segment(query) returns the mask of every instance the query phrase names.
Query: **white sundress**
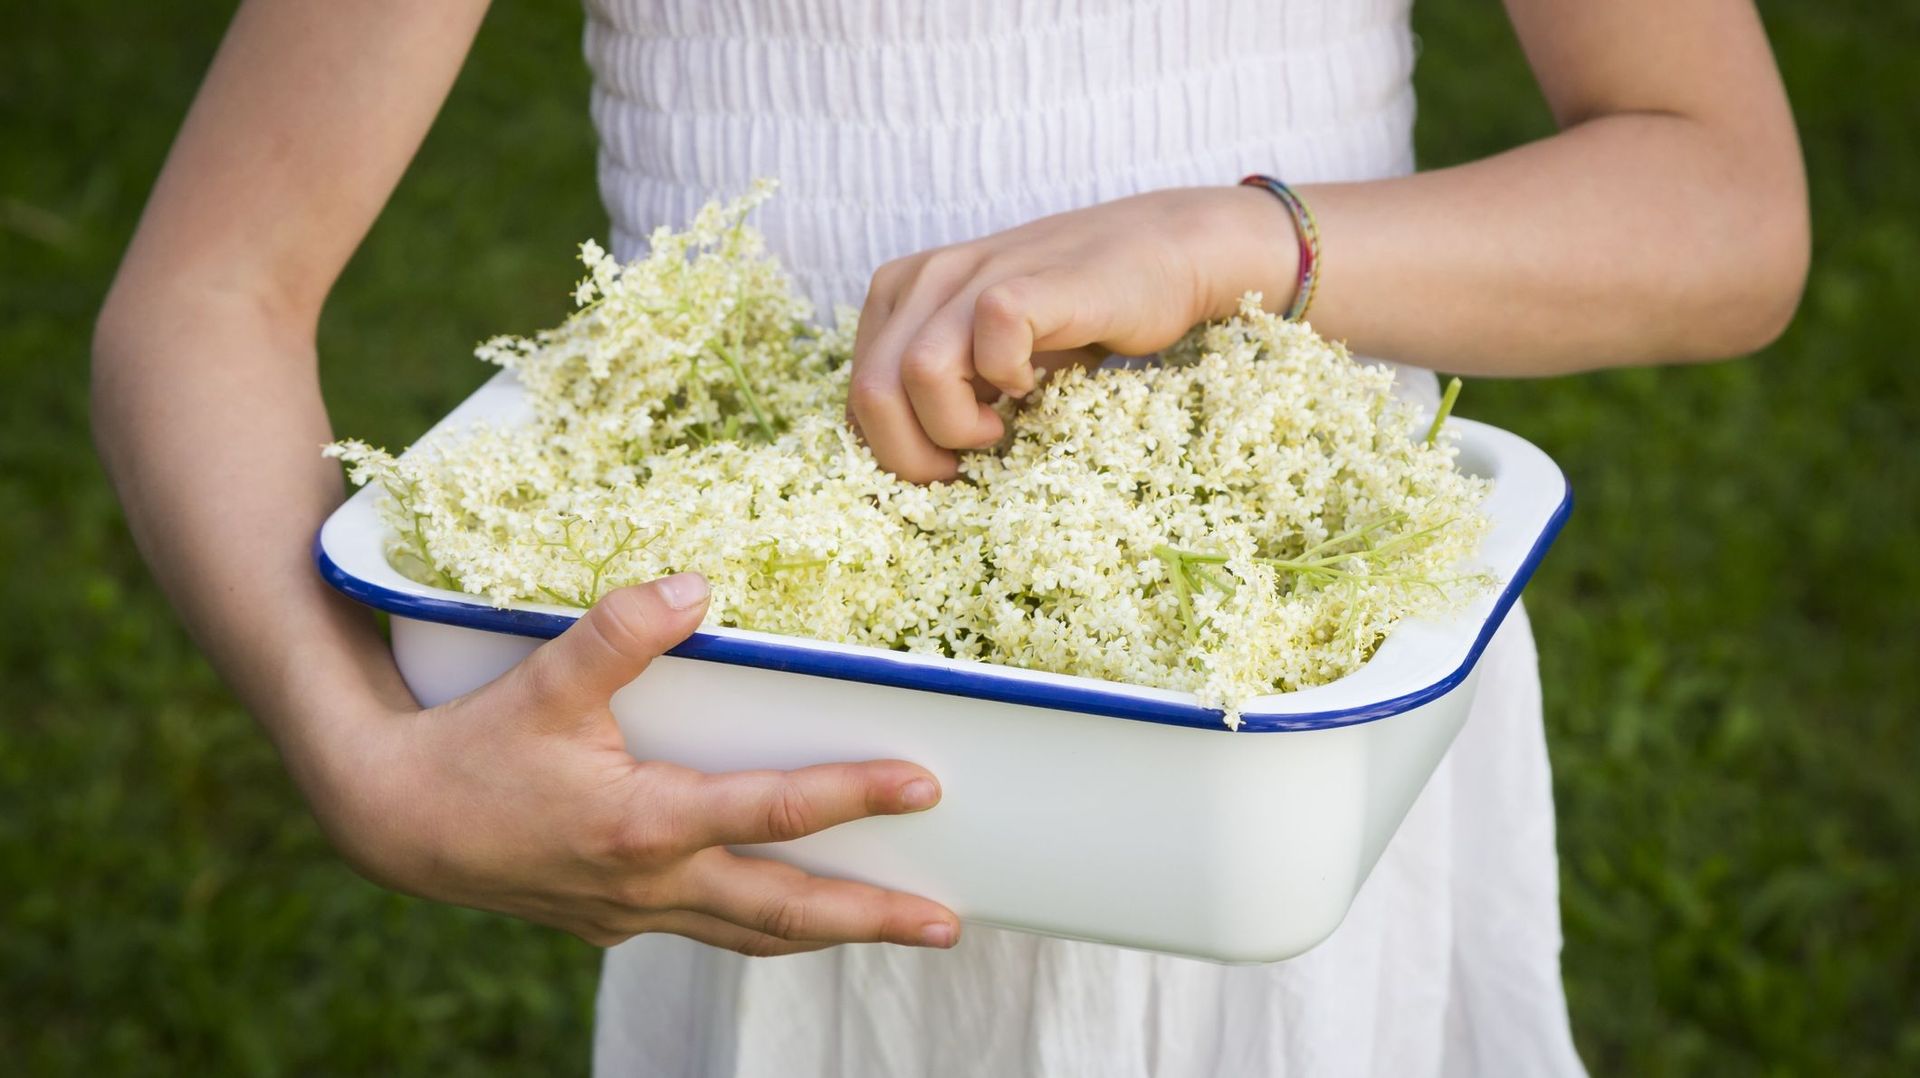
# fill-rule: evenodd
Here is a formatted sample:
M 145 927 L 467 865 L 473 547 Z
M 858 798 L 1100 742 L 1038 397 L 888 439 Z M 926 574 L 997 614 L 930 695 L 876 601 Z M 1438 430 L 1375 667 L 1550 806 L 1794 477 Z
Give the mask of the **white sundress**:
M 783 186 L 755 221 L 819 309 L 861 302 L 872 270 L 887 259 L 1147 189 L 1232 182 L 1256 170 L 1299 182 L 1365 180 L 1412 170 L 1412 43 L 1405 0 L 588 0 L 587 57 L 595 76 L 592 110 L 601 137 L 600 178 L 618 256 L 631 258 L 655 225 L 684 223 L 704 201 L 774 175 Z M 593 1062 L 605 1076 L 987 1076 L 1579 1074 L 1561 983 L 1553 809 L 1533 643 L 1524 611 L 1517 606 L 1489 649 L 1473 715 L 1332 938 L 1303 957 L 1270 966 L 1230 967 L 969 925 L 950 953 L 871 945 L 776 959 L 749 959 L 669 935 L 640 936 L 607 952 L 599 997 Z M 1432 401 L 1433 375 L 1408 369 L 1404 390 Z

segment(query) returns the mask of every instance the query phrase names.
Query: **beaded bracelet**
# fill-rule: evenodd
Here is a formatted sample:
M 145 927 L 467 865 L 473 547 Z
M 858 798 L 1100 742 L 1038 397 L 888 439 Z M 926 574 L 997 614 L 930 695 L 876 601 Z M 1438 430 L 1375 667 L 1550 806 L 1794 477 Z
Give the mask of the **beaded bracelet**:
M 1317 287 L 1320 256 L 1320 242 L 1316 221 L 1310 208 L 1288 185 L 1272 177 L 1260 174 L 1251 174 L 1242 179 L 1240 184 L 1265 188 L 1281 201 L 1292 217 L 1299 243 L 1298 276 L 1295 297 L 1283 317 L 1289 321 L 1303 321 L 1311 304 Z

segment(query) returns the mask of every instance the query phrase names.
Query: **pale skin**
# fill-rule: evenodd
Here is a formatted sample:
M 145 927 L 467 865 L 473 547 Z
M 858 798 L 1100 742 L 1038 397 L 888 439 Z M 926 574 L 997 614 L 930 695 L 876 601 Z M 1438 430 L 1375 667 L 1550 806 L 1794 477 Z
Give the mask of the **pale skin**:
M 319 390 L 314 327 L 331 286 L 391 192 L 445 97 L 486 7 L 479 1 L 245 0 L 183 126 L 100 316 L 94 347 L 95 436 L 141 548 L 198 642 L 271 736 L 323 828 L 356 869 L 393 889 L 551 924 L 598 944 L 664 931 L 750 954 L 774 955 L 863 940 L 950 947 L 960 931 L 952 911 L 922 898 L 804 874 L 726 847 L 790 838 L 866 816 L 923 810 L 938 802 L 938 779 L 907 761 L 864 761 L 782 772 L 704 775 L 626 753 L 607 699 L 700 622 L 705 582 L 689 574 L 610 593 L 571 630 L 492 684 L 440 708 L 418 707 L 369 615 L 322 584 L 307 558 L 313 533 L 344 494 L 337 468 L 317 454 L 332 435 Z M 1302 187 L 1322 223 L 1327 269 L 1311 315 L 1316 328 L 1366 353 L 1466 373 L 1513 376 L 1719 357 L 1753 350 L 1779 334 L 1796 306 L 1809 255 L 1804 178 L 1790 112 L 1758 20 L 1746 0 L 1509 1 L 1508 10 L 1562 131 L 1476 164 L 1392 180 Z M 1256 289 L 1273 309 L 1290 301 L 1296 265 L 1290 221 L 1268 193 L 1223 185 L 1148 193 L 891 262 L 876 273 L 864 309 L 853 382 L 853 416 L 882 462 L 916 481 L 953 475 L 954 450 L 992 442 L 1000 422 L 980 402 L 1030 390 L 1039 370 L 1103 351 L 1149 353 Z

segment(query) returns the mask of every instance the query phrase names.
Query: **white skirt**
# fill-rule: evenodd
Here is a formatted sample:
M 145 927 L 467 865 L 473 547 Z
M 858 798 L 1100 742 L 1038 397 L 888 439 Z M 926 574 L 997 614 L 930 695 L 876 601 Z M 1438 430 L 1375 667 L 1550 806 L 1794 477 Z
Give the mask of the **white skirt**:
M 1343 926 L 1312 952 L 1272 966 L 1232 967 L 969 925 L 948 953 L 864 944 L 775 959 L 750 959 L 669 935 L 640 936 L 609 951 L 602 972 L 594 1052 L 596 1074 L 699 1078 L 710 1076 L 1059 1076 L 1580 1074 L 1562 990 L 1554 820 L 1535 651 L 1525 610 L 1517 604 L 1482 659 L 1485 667 L 1470 720 L 1361 890 Z

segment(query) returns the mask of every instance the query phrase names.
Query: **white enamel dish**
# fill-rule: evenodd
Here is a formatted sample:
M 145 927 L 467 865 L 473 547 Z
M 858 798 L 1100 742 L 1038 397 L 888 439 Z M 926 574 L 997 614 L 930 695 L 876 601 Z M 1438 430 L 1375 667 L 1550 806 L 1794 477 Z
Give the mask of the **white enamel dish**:
M 987 664 L 724 628 L 703 628 L 614 697 L 613 708 L 633 753 L 714 772 L 881 758 L 911 759 L 939 776 L 944 800 L 925 814 L 864 820 L 752 852 L 823 873 L 917 893 L 944 903 L 970 922 L 1229 962 L 1277 961 L 1305 951 L 1331 933 L 1469 713 L 1481 654 L 1566 519 L 1572 502 L 1564 475 L 1542 451 L 1511 433 L 1466 419 L 1448 421 L 1461 438 L 1460 467 L 1495 480 L 1486 508 L 1493 524 L 1479 558 L 1501 585 L 1448 620 L 1403 622 L 1362 669 L 1331 684 L 1250 701 L 1237 733 L 1188 694 Z M 572 623 L 579 610 L 534 603 L 498 609 L 475 597 L 422 585 L 401 576 L 383 556 L 389 539 L 371 487 L 358 492 L 328 519 L 314 545 L 320 573 L 347 596 L 390 613 L 395 660 L 419 702 L 430 707 L 485 684 Z M 437 427 L 516 422 L 526 415 L 520 388 L 504 373 L 487 383 Z

